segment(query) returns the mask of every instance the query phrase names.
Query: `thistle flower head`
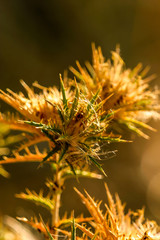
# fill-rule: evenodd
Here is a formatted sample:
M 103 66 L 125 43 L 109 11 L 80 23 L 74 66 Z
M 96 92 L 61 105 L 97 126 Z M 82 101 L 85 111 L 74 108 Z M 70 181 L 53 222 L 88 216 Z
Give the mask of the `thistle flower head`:
M 89 101 L 79 90 L 75 81 L 75 91 L 71 91 L 71 89 L 65 87 L 61 78 L 61 91 L 54 87 L 52 88 L 46 88 L 41 86 L 37 83 L 32 84 L 43 91 L 39 94 L 30 88 L 22 81 L 21 82 L 27 92 L 27 98 L 21 93 L 17 94 L 8 89 L 8 93 L 1 91 L 0 98 L 17 110 L 23 117 L 7 119 L 1 115 L 0 121 L 4 123 L 8 123 L 12 129 L 24 131 L 26 132 L 26 141 L 16 152 L 15 157 L 18 161 L 26 158 L 44 161 L 65 162 L 74 170 L 74 165 L 81 167 L 92 161 L 99 169 L 103 171 L 100 164 L 97 161 L 99 157 L 98 153 L 100 149 L 99 142 L 104 141 L 110 142 L 113 141 L 121 141 L 120 138 L 113 138 L 112 134 L 108 135 L 104 132 L 111 118 L 109 114 L 101 119 L 103 102 L 97 102 L 99 90 L 94 94 Z M 50 150 L 49 150 L 48 154 L 38 152 L 37 146 L 35 150 L 36 154 L 31 153 L 28 147 L 35 145 L 43 141 L 48 142 Z M 19 153 L 20 153 L 24 148 L 28 156 L 20 156 Z M 0 163 L 4 163 L 8 161 L 14 161 L 14 158 L 6 161 Z
M 93 198 L 86 192 L 86 197 L 77 190 L 75 189 L 81 198 L 94 220 L 90 223 L 94 229 L 95 234 L 84 227 L 86 226 L 77 225 L 77 227 L 81 229 L 88 238 L 89 239 L 96 237 L 93 239 L 99 240 L 103 239 L 110 240 L 156 240 L 160 239 L 160 227 L 153 221 L 146 220 L 144 217 L 144 209 L 139 210 L 135 212 L 129 211 L 125 215 L 124 210 L 125 205 L 121 203 L 121 201 L 118 195 L 115 196 L 115 202 L 106 184 L 105 185 L 109 205 L 105 204 L 106 211 L 104 215 L 100 207 L 101 202 L 95 202 Z
M 112 60 L 105 60 L 100 47 L 97 50 L 93 44 L 93 64 L 86 63 L 86 68 L 82 68 L 77 61 L 78 71 L 71 67 L 71 71 L 80 79 L 80 87 L 83 92 L 90 96 L 90 94 L 95 92 L 97 88 L 101 88 L 100 96 L 101 100 L 103 100 L 110 96 L 111 96 L 108 100 L 104 105 L 104 109 L 106 112 L 110 110 L 115 111 L 113 123 L 123 124 L 131 130 L 136 132 L 146 138 L 148 137 L 140 131 L 138 127 L 150 128 L 149 126 L 143 123 L 147 121 L 151 118 L 157 119 L 160 118 L 160 114 L 156 112 L 160 110 L 160 104 L 158 99 L 159 91 L 155 89 L 156 90 L 151 90 L 148 83 L 152 78 L 153 76 L 145 78 L 146 70 L 141 71 L 141 64 L 139 64 L 132 70 L 126 68 L 124 62 L 118 53 L 120 52 L 118 47 L 112 53 Z M 116 124 L 112 124 L 112 128 L 116 128 Z

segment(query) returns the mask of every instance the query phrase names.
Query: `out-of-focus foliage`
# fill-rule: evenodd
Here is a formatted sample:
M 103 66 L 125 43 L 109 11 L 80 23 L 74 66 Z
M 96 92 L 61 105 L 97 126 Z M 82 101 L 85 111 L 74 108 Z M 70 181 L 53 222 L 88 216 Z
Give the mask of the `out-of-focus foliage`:
M 26 227 L 16 220 L 8 216 L 4 216 L 2 220 L 1 219 L 0 228 L 0 240 L 40 240 L 42 239 L 41 236 L 32 232 L 31 229 L 30 229 Z

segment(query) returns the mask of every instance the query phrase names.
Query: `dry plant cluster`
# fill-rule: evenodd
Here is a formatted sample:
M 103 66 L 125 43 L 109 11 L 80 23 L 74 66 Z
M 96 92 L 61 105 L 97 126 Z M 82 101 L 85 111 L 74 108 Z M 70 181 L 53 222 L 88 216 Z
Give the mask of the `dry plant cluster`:
M 63 234 L 64 239 L 81 240 L 147 240 L 160 239 L 160 228 L 155 222 L 144 219 L 144 209 L 134 212 L 130 211 L 125 214 L 124 207 L 118 195 L 116 195 L 114 200 L 106 184 L 105 186 L 109 204 L 105 204 L 106 212 L 101 211 L 101 202 L 96 202 L 86 191 L 84 195 L 75 189 L 91 215 L 87 218 L 74 216 L 72 213 L 70 217 L 59 215 L 59 210 L 61 203 L 61 195 L 63 191 L 66 179 L 73 177 L 77 178 L 84 177 L 95 178 L 100 179 L 106 175 L 101 163 L 101 147 L 104 142 L 108 143 L 117 142 L 126 142 L 124 135 L 126 131 L 130 131 L 148 139 L 144 131 L 146 129 L 155 130 L 146 123 L 152 118 L 159 119 L 160 115 L 159 90 L 150 88 L 149 83 L 154 76 L 146 77 L 147 69 L 142 70 L 141 64 L 137 65 L 133 70 L 127 69 L 119 53 L 118 47 L 111 54 L 111 60 L 105 60 L 100 47 L 96 49 L 94 45 L 92 46 L 93 56 L 93 64 L 87 62 L 83 68 L 77 61 L 77 69 L 70 67 L 70 69 L 73 74 L 73 79 L 65 76 L 63 80 L 60 74 L 60 90 L 56 87 L 44 87 L 35 82 L 31 89 L 23 80 L 21 83 L 26 91 L 27 97 L 21 91 L 18 95 L 9 89 L 5 92 L 1 90 L 0 99 L 7 103 L 17 111 L 17 113 L 0 114 L 1 137 L 0 142 L 2 147 L 1 152 L 2 158 L 0 162 L 0 173 L 6 177 L 9 175 L 3 167 L 6 164 L 22 162 L 38 162 L 40 167 L 44 164 L 49 164 L 53 173 L 53 178 L 46 181 L 46 185 L 48 188 L 48 195 L 44 194 L 43 190 L 37 193 L 28 189 L 24 192 L 16 195 L 19 198 L 31 201 L 46 208 L 51 213 L 51 220 L 45 224 L 41 216 L 30 218 L 32 219 L 19 218 L 20 221 L 27 223 L 43 234 L 45 239 L 59 239 Z M 91 162 L 100 170 L 101 174 L 90 171 Z M 38 146 L 41 142 L 45 142 L 47 146 L 46 150 Z M 0 239 L 5 239 L 5 231 L 1 233 Z M 79 229 L 80 234 L 76 234 L 76 229 Z M 13 149 L 9 155 L 8 149 Z M 25 239 L 22 233 L 21 239 Z M 39 93 L 34 89 L 38 88 Z

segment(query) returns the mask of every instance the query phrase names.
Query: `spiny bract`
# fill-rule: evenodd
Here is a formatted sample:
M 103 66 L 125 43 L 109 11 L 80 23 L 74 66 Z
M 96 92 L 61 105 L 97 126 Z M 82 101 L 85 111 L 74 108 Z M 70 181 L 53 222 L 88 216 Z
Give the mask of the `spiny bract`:
M 103 55 L 100 47 L 96 49 L 93 43 L 93 64 L 86 62 L 86 68 L 82 68 L 78 61 L 77 64 L 79 72 L 72 67 L 70 69 L 77 77 L 80 81 L 79 86 L 82 92 L 86 94 L 89 98 L 91 93 L 95 93 L 97 91 L 97 87 L 101 89 L 100 95 L 100 99 L 103 100 L 109 97 L 108 101 L 104 103 L 103 109 L 107 112 L 111 110 L 114 112 L 114 120 L 110 126 L 117 131 L 122 133 L 123 126 L 125 126 L 134 132 L 148 139 L 148 136 L 141 131 L 140 128 L 147 128 L 153 130 L 149 125 L 145 124 L 150 118 L 158 119 L 160 118 L 160 114 L 156 112 L 160 110 L 159 95 L 159 90 L 157 89 L 151 90 L 151 89 L 148 83 L 154 77 L 143 78 L 146 74 L 147 70 L 145 69 L 141 71 L 142 66 L 139 63 L 133 70 L 125 68 L 125 64 L 120 56 L 119 52 L 119 47 L 115 48 L 117 50 L 112 52 L 112 60 L 109 59 L 106 61 Z
M 104 115 L 102 107 L 103 102 L 97 102 L 98 95 L 99 91 L 97 91 L 89 101 L 79 90 L 75 81 L 75 89 L 73 90 L 64 86 L 62 79 L 60 79 L 61 85 L 61 92 L 55 87 L 46 88 L 41 86 L 37 83 L 32 84 L 36 87 L 40 88 L 43 92 L 37 94 L 22 81 L 21 82 L 27 93 L 28 97 L 26 97 L 21 93 L 17 94 L 8 89 L 8 93 L 1 91 L 0 98 L 18 111 L 23 117 L 15 117 L 10 114 L 8 118 L 1 114 L 0 122 L 4 124 L 9 124 L 11 129 L 25 132 L 25 141 L 13 153 L 14 157 L 10 158 L 6 158 L 0 163 L 2 164 L 16 162 L 31 161 L 46 162 L 44 161 L 59 162 L 64 161 L 74 172 L 74 166 L 82 167 L 92 161 L 101 171 L 103 171 L 102 166 L 96 161 L 99 159 L 100 141 L 114 142 L 115 141 L 122 141 L 119 137 L 117 138 L 113 137 L 112 134 L 107 135 L 105 130 L 108 126 L 111 116 L 109 115 Z M 48 142 L 49 150 L 48 152 L 40 152 L 37 146 L 37 144 L 41 142 Z M 29 147 L 35 145 L 35 151 L 31 152 Z M 21 154 L 21 150 L 25 150 L 26 154 Z
M 75 190 L 79 195 L 85 205 L 93 218 L 91 224 L 94 229 L 94 233 L 86 228 L 85 225 L 81 225 L 77 224 L 77 227 L 83 231 L 84 235 L 83 239 L 108 240 L 160 240 L 160 227 L 153 221 L 146 220 L 144 217 L 144 209 L 139 210 L 135 212 L 129 211 L 125 215 L 124 210 L 125 205 L 121 203 L 120 197 L 116 194 L 116 201 L 114 201 L 110 192 L 106 184 L 105 186 L 109 205 L 105 204 L 106 211 L 104 215 L 100 208 L 101 202 L 95 202 L 93 198 L 86 192 L 86 197 L 82 194 L 76 189 Z

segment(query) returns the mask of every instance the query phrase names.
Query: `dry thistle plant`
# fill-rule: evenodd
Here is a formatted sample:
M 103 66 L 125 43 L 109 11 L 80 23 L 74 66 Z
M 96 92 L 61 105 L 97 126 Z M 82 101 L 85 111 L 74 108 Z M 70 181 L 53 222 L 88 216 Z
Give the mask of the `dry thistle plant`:
M 117 51 L 112 53 L 113 63 L 110 61 L 105 62 L 104 58 L 100 49 L 96 50 L 93 46 L 93 66 L 87 63 L 87 69 L 82 69 L 78 62 L 79 72 L 72 68 L 70 69 L 80 81 L 72 80 L 68 79 L 64 81 L 60 78 L 60 91 L 55 87 L 44 87 L 35 82 L 31 89 L 23 80 L 21 83 L 26 91 L 27 97 L 21 92 L 18 94 L 13 92 L 8 88 L 6 93 L 1 90 L 0 98 L 16 110 L 18 114 L 5 114 L 1 113 L 0 117 L 1 131 L 1 140 L 3 148 L 0 172 L 3 176 L 8 176 L 2 165 L 21 162 L 38 162 L 41 167 L 44 164 L 49 164 L 53 173 L 53 178 L 45 182 L 48 188 L 48 193 L 46 196 L 41 189 L 39 193 L 26 189 L 26 193 L 22 193 L 15 195 L 20 198 L 31 201 L 48 209 L 51 215 L 51 221 L 45 225 L 41 217 L 29 219 L 23 218 L 18 218 L 22 221 L 27 223 L 44 234 L 45 239 L 58 239 L 60 234 L 69 239 L 122 240 L 129 240 L 159 239 L 160 236 L 155 223 L 155 225 L 148 221 L 143 223 L 143 214 L 139 211 L 135 222 L 131 221 L 130 213 L 124 215 L 124 208 L 117 196 L 115 204 L 107 188 L 107 193 L 109 201 L 109 208 L 106 204 L 106 213 L 103 215 L 98 204 L 87 194 L 87 199 L 76 190 L 91 213 L 91 217 L 85 218 L 82 216 L 74 218 L 73 214 L 69 217 L 60 217 L 59 212 L 61 197 L 65 184 L 65 180 L 72 177 L 85 177 L 101 179 L 102 175 L 90 171 L 90 163 L 92 163 L 101 171 L 103 175 L 106 175 L 100 162 L 101 144 L 105 142 L 109 143 L 116 142 L 127 142 L 118 135 L 114 135 L 122 129 L 122 125 L 126 126 L 131 130 L 146 138 L 149 137 L 141 131 L 141 128 L 147 128 L 153 130 L 150 126 L 144 123 L 152 117 L 155 118 L 160 118 L 158 111 L 160 107 L 158 99 L 158 90 L 150 90 L 148 82 L 150 78 L 142 79 L 143 74 L 139 75 L 139 66 L 133 70 L 123 68 L 124 64 Z M 5 152 L 11 144 L 17 145 L 9 156 Z M 76 236 L 76 228 L 82 229 L 82 236 Z M 92 231 L 83 225 L 84 222 L 91 223 Z M 46 150 L 39 147 L 41 142 L 45 142 L 47 146 Z M 73 227 L 71 233 L 63 229 L 69 226 Z M 8 135 L 8 131 L 14 131 L 15 135 Z M 41 93 L 36 93 L 34 88 L 38 88 Z M 132 213 L 133 216 L 138 213 Z M 148 233 L 152 229 L 151 234 Z

